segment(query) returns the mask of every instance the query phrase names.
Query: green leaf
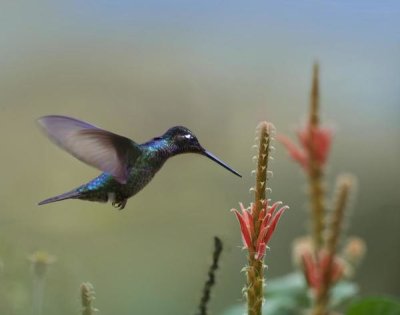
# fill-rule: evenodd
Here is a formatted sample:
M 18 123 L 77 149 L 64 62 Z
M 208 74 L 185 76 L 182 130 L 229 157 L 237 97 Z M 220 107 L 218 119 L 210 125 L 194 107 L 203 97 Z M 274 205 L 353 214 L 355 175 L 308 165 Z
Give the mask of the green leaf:
M 302 274 L 300 273 L 291 273 L 291 274 L 278 278 L 267 281 L 265 292 L 265 302 L 263 306 L 263 314 L 274 315 L 294 315 L 298 314 L 298 310 L 302 308 L 309 303 L 307 296 L 307 287 Z M 244 302 L 243 304 L 235 305 L 225 311 L 222 315 L 242 315 L 246 313 L 246 306 Z
M 300 272 L 296 272 L 284 276 L 279 278 L 276 278 L 266 282 L 266 296 L 277 295 L 297 295 L 302 294 L 307 291 L 307 287 L 305 282 L 304 277 Z
M 298 304 L 296 300 L 290 297 L 280 296 L 276 296 L 268 298 L 267 298 L 263 306 L 263 314 L 276 315 L 294 315 L 298 312 L 295 310 L 299 309 L 299 308 Z
M 278 297 L 273 297 L 266 300 L 263 306 L 263 311 L 262 309 L 263 314 L 274 315 L 297 315 L 297 306 L 296 301 L 290 298 L 281 296 L 276 296 Z M 236 305 L 231 307 L 222 314 L 224 315 L 241 315 L 246 314 L 246 306 L 243 302 L 243 304 Z
M 295 272 L 282 277 L 267 281 L 266 290 L 265 296 L 267 301 L 273 298 L 285 298 L 290 301 L 291 304 L 295 304 L 297 309 L 305 308 L 309 307 L 311 302 L 308 294 L 308 290 L 303 274 L 299 272 Z
M 238 304 L 233 306 L 232 306 L 223 312 L 222 315 L 241 315 L 246 314 L 245 304 Z
M 332 308 L 342 305 L 347 302 L 353 298 L 358 294 L 359 290 L 358 286 L 353 282 L 347 281 L 340 281 L 333 287 L 331 291 L 331 295 L 330 304 Z
M 364 314 L 371 315 L 400 315 L 400 302 L 389 298 L 375 297 L 377 298 L 368 298 L 360 300 L 352 304 L 347 311 L 346 315 L 366 315 Z

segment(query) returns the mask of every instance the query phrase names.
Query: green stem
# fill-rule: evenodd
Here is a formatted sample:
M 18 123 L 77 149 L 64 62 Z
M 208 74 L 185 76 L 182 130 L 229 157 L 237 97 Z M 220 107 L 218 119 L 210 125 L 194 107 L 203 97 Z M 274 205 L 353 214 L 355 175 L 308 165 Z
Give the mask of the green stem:
M 323 181 L 323 171 L 316 158 L 315 149 L 316 151 L 315 144 L 313 140 L 315 131 L 319 128 L 319 107 L 320 109 L 319 100 L 319 68 L 318 63 L 314 64 L 312 86 L 310 98 L 310 112 L 308 130 L 309 134 L 308 139 L 309 137 L 309 178 L 312 220 L 312 236 L 316 253 L 322 248 L 323 244 L 324 218 L 325 213 Z
M 248 284 L 247 291 L 247 299 L 248 315 L 261 315 L 262 313 L 263 296 L 264 278 L 264 270 L 263 261 L 258 259 L 254 259 L 255 255 L 250 256 L 249 253 L 248 261 L 249 265 L 247 269 L 247 280 Z
M 258 127 L 259 131 L 259 146 L 257 170 L 256 174 L 255 199 L 253 214 L 253 222 L 254 228 L 253 235 L 251 235 L 252 241 L 252 245 L 249 249 L 247 273 L 247 301 L 248 315 L 261 315 L 262 313 L 264 278 L 264 265 L 262 259 L 256 259 L 256 245 L 257 237 L 259 234 L 260 224 L 259 215 L 264 205 L 266 199 L 267 175 L 269 156 L 271 138 L 270 134 L 273 127 L 272 125 L 266 122 L 261 122 Z
M 44 277 L 39 277 L 35 275 L 34 277 L 33 284 L 33 293 L 32 310 L 32 314 L 35 315 L 42 315 L 43 310 L 43 306 L 44 292 L 45 281 Z
M 345 210 L 347 205 L 349 195 L 352 184 L 352 177 L 344 175 L 337 180 L 338 193 L 328 232 L 329 232 L 326 244 L 326 250 L 329 258 L 327 266 L 323 271 L 322 278 L 323 279 L 321 288 L 317 293 L 315 304 L 312 314 L 315 315 L 323 315 L 328 314 L 329 295 L 332 284 L 332 275 L 337 248 L 342 228 Z
M 82 313 L 82 315 L 93 315 L 96 310 L 93 306 L 93 302 L 95 298 L 94 288 L 93 287 L 91 283 L 87 282 L 86 283 L 82 283 L 80 287 L 81 293 Z

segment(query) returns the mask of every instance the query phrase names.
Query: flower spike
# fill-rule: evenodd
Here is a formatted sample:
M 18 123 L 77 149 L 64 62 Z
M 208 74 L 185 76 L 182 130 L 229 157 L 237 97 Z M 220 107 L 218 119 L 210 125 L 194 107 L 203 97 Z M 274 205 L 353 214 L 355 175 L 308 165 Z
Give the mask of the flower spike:
M 296 131 L 300 143 L 300 147 L 295 144 L 291 139 L 284 135 L 278 135 L 278 139 L 286 148 L 291 158 L 295 161 L 299 163 L 302 168 L 308 172 L 310 167 L 311 159 L 311 150 L 314 157 L 315 161 L 320 167 L 324 167 L 329 155 L 333 133 L 331 129 L 327 127 L 321 127 L 319 126 L 315 127 L 310 125 L 310 124 Z
M 254 249 L 256 255 L 256 259 L 260 260 L 263 259 L 267 246 L 284 211 L 288 209 L 288 206 L 281 206 L 283 202 L 276 202 L 270 206 L 268 204 L 269 200 L 263 202 L 263 207 L 260 212 L 258 217 L 259 225 L 258 233 L 255 232 L 253 221 L 255 209 L 255 204 L 251 205 L 250 209 L 246 209 L 241 202 L 240 204 L 241 212 L 236 209 L 232 209 L 236 216 L 239 222 L 242 237 L 245 248 L 249 248 Z
M 255 172 L 256 178 L 255 186 L 250 189 L 250 192 L 254 192 L 254 202 L 246 209 L 241 202 L 239 210 L 231 209 L 235 214 L 240 226 L 241 234 L 244 246 L 247 250 L 248 254 L 248 265 L 244 268 L 247 278 L 247 283 L 244 291 L 247 301 L 248 315 L 260 315 L 262 311 L 262 306 L 264 302 L 264 297 L 263 293 L 265 284 L 264 275 L 264 271 L 265 265 L 263 260 L 270 239 L 282 214 L 289 207 L 283 206 L 281 202 L 277 202 L 270 206 L 267 197 L 271 190 L 268 185 L 268 181 L 272 177 L 272 173 L 268 169 L 268 164 L 271 159 L 270 152 L 272 147 L 271 143 L 274 130 L 274 126 L 270 123 L 264 121 L 259 124 L 257 128 L 257 144 L 258 154 L 253 159 L 257 164 Z

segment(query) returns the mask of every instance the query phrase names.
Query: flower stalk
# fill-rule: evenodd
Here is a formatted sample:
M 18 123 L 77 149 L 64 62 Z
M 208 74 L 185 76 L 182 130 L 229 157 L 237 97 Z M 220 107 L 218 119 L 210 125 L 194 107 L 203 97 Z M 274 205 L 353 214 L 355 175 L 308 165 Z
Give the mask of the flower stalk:
M 299 163 L 308 176 L 310 198 L 311 216 L 311 233 L 314 244 L 315 256 L 323 246 L 323 232 L 325 228 L 325 194 L 323 182 L 324 174 L 324 168 L 329 154 L 332 136 L 332 132 L 330 129 L 320 125 L 319 82 L 319 65 L 314 63 L 312 85 L 310 96 L 310 108 L 308 120 L 306 126 L 296 132 L 301 146 L 297 147 L 290 139 L 283 135 L 278 136 L 279 141 L 286 147 L 292 159 Z
M 315 315 L 323 315 L 328 314 L 329 291 L 333 284 L 334 273 L 335 269 L 335 258 L 337 251 L 338 243 L 343 225 L 345 210 L 348 203 L 350 191 L 353 184 L 353 180 L 351 176 L 347 175 L 341 175 L 337 181 L 337 196 L 329 227 L 325 246 L 328 259 L 322 273 L 322 278 L 320 290 L 317 291 L 314 308 L 312 314 Z
M 315 131 L 319 129 L 319 72 L 319 68 L 318 64 L 314 64 L 313 73 L 313 77 L 310 101 L 310 111 L 308 136 L 310 140 L 309 143 L 309 179 L 311 199 L 312 221 L 312 233 L 316 251 L 319 251 L 322 246 L 323 242 L 324 218 L 325 209 L 324 204 L 324 191 L 322 182 L 323 178 L 323 171 L 322 166 L 317 159 L 317 150 L 315 138 Z
M 270 206 L 266 195 L 268 179 L 268 164 L 270 157 L 272 135 L 274 128 L 272 124 L 265 122 L 261 122 L 257 128 L 258 136 L 258 151 L 256 177 L 256 184 L 254 188 L 255 200 L 247 209 L 240 203 L 241 210 L 232 209 L 239 222 L 244 246 L 248 251 L 248 266 L 245 268 L 247 277 L 247 284 L 245 289 L 247 300 L 247 305 L 248 315 L 261 315 L 262 313 L 264 282 L 264 258 L 268 243 L 273 233 L 282 214 L 289 207 L 285 206 L 281 206 L 282 202 L 276 202 Z
M 98 310 L 93 307 L 93 302 L 95 299 L 95 294 L 94 289 L 92 284 L 88 282 L 86 282 L 81 284 L 80 289 L 81 295 L 82 311 L 82 315 L 92 315 Z
M 43 311 L 44 293 L 46 279 L 46 275 L 48 270 L 48 266 L 55 262 L 56 258 L 46 252 L 42 251 L 37 251 L 28 257 L 28 259 L 31 263 L 33 278 L 32 304 L 32 315 L 41 315 Z
M 256 257 L 256 249 L 257 245 L 255 242 L 258 237 L 261 223 L 259 219 L 260 213 L 266 198 L 267 176 L 268 164 L 270 149 L 272 125 L 265 122 L 263 122 L 258 126 L 259 130 L 259 145 L 258 160 L 256 174 L 255 197 L 255 202 L 252 215 L 254 229 L 252 234 L 252 242 L 249 248 L 247 278 L 247 297 L 248 315 L 260 315 L 263 301 L 264 275 L 264 264 L 260 257 Z
M 310 237 L 299 239 L 294 246 L 294 257 L 302 267 L 305 278 L 312 293 L 313 303 L 312 315 L 327 315 L 329 310 L 329 294 L 330 290 L 336 282 L 354 273 L 354 269 L 361 259 L 365 252 L 365 244 L 360 238 L 349 239 L 343 253 L 338 254 L 338 245 L 342 229 L 349 194 L 353 184 L 353 178 L 348 175 L 340 176 L 337 182 L 337 197 L 330 217 L 326 212 L 327 208 L 325 200 L 324 177 L 325 166 L 329 155 L 332 137 L 332 130 L 320 125 L 319 82 L 319 64 L 314 64 L 311 90 L 310 95 L 310 107 L 307 125 L 297 131 L 300 146 L 298 146 L 287 137 L 283 135 L 278 136 L 279 141 L 285 146 L 291 158 L 299 164 L 308 176 L 311 221 L 310 228 Z

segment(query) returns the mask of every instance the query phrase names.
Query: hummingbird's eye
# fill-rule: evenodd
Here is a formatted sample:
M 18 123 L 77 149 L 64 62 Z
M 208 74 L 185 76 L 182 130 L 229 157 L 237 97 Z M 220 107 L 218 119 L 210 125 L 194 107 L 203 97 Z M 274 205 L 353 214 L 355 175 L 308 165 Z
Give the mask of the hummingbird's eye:
M 190 134 L 181 134 L 176 136 L 176 140 L 183 143 L 188 144 L 188 143 L 193 144 L 191 143 L 197 142 L 197 138 Z

